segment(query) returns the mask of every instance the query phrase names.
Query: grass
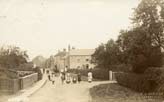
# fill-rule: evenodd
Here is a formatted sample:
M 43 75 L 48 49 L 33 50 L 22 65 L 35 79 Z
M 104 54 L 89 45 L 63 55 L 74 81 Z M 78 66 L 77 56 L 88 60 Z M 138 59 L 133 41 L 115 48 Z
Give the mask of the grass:
M 121 86 L 117 84 L 101 84 L 103 85 L 94 86 L 94 87 L 90 89 L 90 93 L 92 100 L 92 102 L 162 102 L 162 98 L 160 97 L 152 98 L 152 97 L 150 98 L 149 96 L 149 98 L 145 96 L 144 95 L 133 91 L 127 88 Z

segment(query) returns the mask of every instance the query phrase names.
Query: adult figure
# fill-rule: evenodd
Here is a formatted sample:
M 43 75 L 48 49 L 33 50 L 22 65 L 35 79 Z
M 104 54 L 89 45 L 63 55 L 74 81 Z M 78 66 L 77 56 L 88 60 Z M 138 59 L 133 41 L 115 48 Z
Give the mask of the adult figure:
M 43 68 L 43 74 L 45 74 L 45 68 Z
M 90 70 L 88 73 L 88 82 L 91 83 L 92 81 L 93 76 L 92 78 L 92 72 Z
M 71 82 L 71 78 L 70 73 L 67 73 L 66 78 L 66 83 L 69 84 Z
M 64 74 L 61 73 L 61 81 L 63 85 L 64 83 L 65 78 Z
M 48 80 L 51 81 L 51 78 L 49 70 L 47 70 L 47 72 Z
M 81 74 L 79 72 L 77 75 L 78 83 L 82 82 L 81 81 Z

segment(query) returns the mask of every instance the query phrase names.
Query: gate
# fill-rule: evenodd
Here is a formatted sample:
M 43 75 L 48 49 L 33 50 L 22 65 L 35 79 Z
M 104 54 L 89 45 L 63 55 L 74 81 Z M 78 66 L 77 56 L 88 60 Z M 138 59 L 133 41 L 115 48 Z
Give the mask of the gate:
M 115 81 L 116 83 L 117 79 L 116 81 L 116 76 L 117 72 L 109 71 L 109 81 Z

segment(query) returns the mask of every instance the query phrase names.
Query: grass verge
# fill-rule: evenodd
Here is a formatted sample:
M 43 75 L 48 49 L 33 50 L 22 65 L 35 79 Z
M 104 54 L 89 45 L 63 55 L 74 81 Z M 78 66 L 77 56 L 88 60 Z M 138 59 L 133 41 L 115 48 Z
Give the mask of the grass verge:
M 149 97 L 139 93 L 133 91 L 129 89 L 124 87 L 117 84 L 103 84 L 95 86 L 90 89 L 90 93 L 92 100 L 92 102 L 162 102 L 162 98 L 160 97 Z

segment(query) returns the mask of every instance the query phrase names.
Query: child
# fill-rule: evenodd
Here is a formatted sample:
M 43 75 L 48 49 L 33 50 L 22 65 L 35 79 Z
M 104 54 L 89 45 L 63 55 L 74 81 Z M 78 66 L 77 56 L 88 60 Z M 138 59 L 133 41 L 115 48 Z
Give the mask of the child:
M 88 82 L 91 83 L 92 81 L 92 73 L 93 72 L 89 71 L 88 76 Z
M 56 83 L 55 82 L 55 76 L 53 74 L 51 78 L 52 84 Z
M 69 73 L 68 72 L 66 78 L 66 82 L 68 85 L 71 81 L 71 78 Z
M 72 82 L 75 84 L 77 81 L 75 77 L 74 76 Z
M 64 74 L 61 74 L 61 78 L 62 84 L 64 84 L 65 76 Z

